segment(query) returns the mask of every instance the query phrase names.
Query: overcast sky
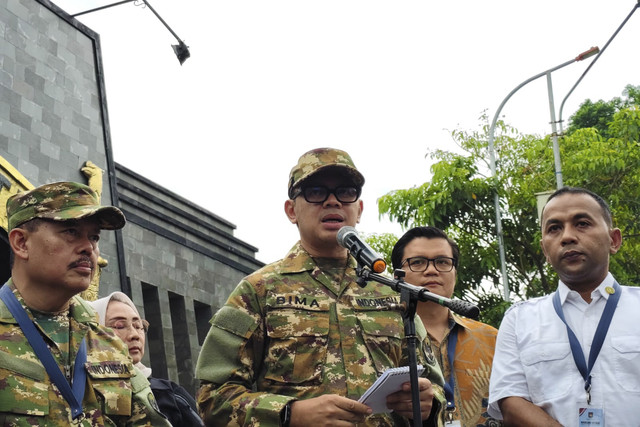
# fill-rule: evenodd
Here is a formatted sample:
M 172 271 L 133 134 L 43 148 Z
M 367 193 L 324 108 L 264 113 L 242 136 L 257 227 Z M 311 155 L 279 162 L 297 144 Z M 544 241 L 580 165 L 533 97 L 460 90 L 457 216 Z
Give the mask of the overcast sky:
M 282 257 L 298 238 L 296 228 L 288 222 L 283 211 L 288 173 L 302 152 L 327 145 L 348 151 L 366 178 L 363 196 L 365 210 L 358 229 L 365 233 L 402 232 L 399 226 L 378 218 L 376 199 L 392 190 L 417 186 L 430 179 L 428 151 L 438 148 L 456 150 L 449 133 L 455 129 L 478 130 L 484 110 L 491 119 L 507 94 L 526 79 L 571 59 L 595 45 L 602 48 L 637 3 L 633 0 L 543 0 L 532 2 L 505 0 L 413 1 L 343 0 L 339 1 L 273 0 L 148 0 L 152 6 L 190 48 L 192 56 L 181 67 L 169 46 L 177 41 L 148 8 L 128 3 L 77 18 L 101 37 L 114 160 L 237 225 L 235 236 L 259 248 L 256 258 L 267 263 Z M 567 119 L 586 98 L 607 100 L 620 95 L 626 84 L 640 85 L 640 13 L 636 11 L 565 104 L 563 118 Z M 501 111 L 506 121 L 523 132 L 545 135 L 551 132 L 546 79 L 541 78 L 519 90 Z M 561 102 L 592 59 L 570 65 L 552 74 L 556 114 Z M 115 1 L 52 0 L 71 14 Z

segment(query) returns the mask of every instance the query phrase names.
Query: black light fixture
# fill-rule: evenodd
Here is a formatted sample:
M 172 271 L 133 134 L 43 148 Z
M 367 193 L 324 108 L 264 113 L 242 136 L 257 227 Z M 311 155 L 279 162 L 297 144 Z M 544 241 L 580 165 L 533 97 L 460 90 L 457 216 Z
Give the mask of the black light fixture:
M 71 15 L 74 18 L 78 16 L 109 8 L 134 1 L 140 1 L 151 10 L 154 14 L 178 41 L 178 45 L 171 45 L 181 65 L 190 57 L 190 53 L 189 48 L 168 25 L 149 3 L 147 0 L 124 0 L 118 2 L 99 7 L 81 12 Z
M 181 65 L 190 57 L 190 52 L 188 46 L 187 46 L 181 41 L 176 45 L 172 45 L 172 47 Z

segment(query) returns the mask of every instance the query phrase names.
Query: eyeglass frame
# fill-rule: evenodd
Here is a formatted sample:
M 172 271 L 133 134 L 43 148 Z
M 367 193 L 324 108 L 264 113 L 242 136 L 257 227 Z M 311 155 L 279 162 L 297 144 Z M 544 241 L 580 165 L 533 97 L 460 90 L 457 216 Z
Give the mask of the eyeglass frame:
M 354 185 L 343 185 L 337 186 L 332 189 L 326 186 L 322 185 L 310 185 L 299 187 L 292 195 L 292 200 L 302 195 L 306 202 L 314 204 L 320 204 L 326 202 L 331 194 L 333 194 L 337 201 L 344 204 L 354 203 L 360 198 L 362 189 L 361 187 Z M 305 192 L 305 190 L 310 188 L 321 188 L 327 191 L 326 197 L 321 201 L 309 201 Z M 339 198 L 336 192 L 339 189 L 349 189 L 352 188 L 356 190 L 356 198 L 352 201 L 344 201 Z
M 430 264 L 432 263 L 436 271 L 443 273 L 450 272 L 457 266 L 457 259 L 452 257 L 441 256 L 433 258 L 429 258 L 422 256 L 417 256 L 413 257 L 407 258 L 401 264 L 401 268 L 411 260 L 419 258 L 426 261 L 426 265 L 424 269 L 416 271 L 411 268 L 411 263 L 408 264 L 410 271 L 419 273 L 428 270 Z M 435 261 L 440 259 L 446 259 L 451 261 L 451 269 L 447 270 L 440 270 Z
M 115 320 L 112 325 L 104 325 L 110 328 L 116 330 L 121 330 L 119 329 L 128 330 L 133 329 L 139 333 L 143 332 L 147 334 L 149 327 L 149 322 L 145 319 L 141 319 L 139 320 L 142 325 L 142 328 L 138 328 L 133 324 L 138 321 L 125 319 L 120 318 Z M 125 322 L 125 328 L 115 328 L 115 324 L 119 322 Z

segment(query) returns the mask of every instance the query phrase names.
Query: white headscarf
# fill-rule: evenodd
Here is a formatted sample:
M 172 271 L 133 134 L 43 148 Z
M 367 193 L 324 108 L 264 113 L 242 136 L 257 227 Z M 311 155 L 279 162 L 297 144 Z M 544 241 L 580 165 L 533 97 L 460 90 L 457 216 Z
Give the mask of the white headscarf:
M 107 296 L 94 301 L 87 301 L 92 307 L 98 315 L 99 324 L 105 326 L 106 313 L 108 306 L 111 301 L 117 301 L 122 302 L 128 305 L 133 309 L 137 316 L 141 318 L 138 310 L 132 300 L 127 295 L 122 292 L 116 291 Z M 151 368 L 146 367 L 140 361 L 134 365 L 148 378 L 151 374 Z

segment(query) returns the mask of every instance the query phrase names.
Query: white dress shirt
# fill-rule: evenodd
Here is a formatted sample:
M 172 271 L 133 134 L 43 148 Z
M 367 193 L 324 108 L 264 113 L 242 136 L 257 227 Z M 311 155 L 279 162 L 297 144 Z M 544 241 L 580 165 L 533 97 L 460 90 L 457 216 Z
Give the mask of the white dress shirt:
M 574 362 L 565 325 L 555 312 L 551 294 L 516 304 L 507 311 L 499 329 L 490 382 L 489 413 L 493 418 L 502 419 L 497 401 L 510 396 L 521 397 L 544 409 L 548 414 L 566 427 L 578 426 L 578 406 L 587 407 L 584 381 Z M 622 293 L 601 350 L 592 370 L 591 406 L 604 408 L 605 425 L 619 427 L 640 425 L 640 288 L 621 286 Z M 596 329 L 609 295 L 604 289 L 615 282 L 610 272 L 599 287 L 592 292 L 592 300 L 590 304 L 560 281 L 558 289 L 565 319 L 580 342 L 587 362 Z

